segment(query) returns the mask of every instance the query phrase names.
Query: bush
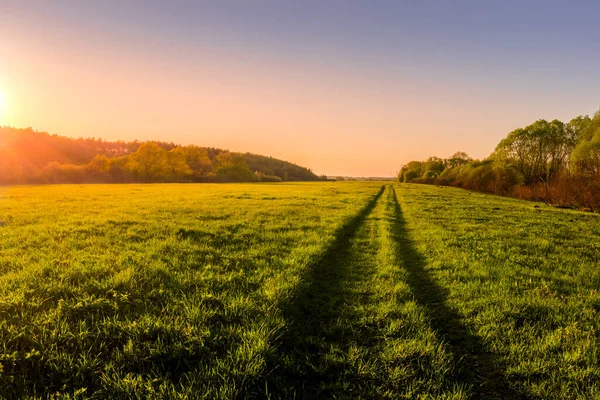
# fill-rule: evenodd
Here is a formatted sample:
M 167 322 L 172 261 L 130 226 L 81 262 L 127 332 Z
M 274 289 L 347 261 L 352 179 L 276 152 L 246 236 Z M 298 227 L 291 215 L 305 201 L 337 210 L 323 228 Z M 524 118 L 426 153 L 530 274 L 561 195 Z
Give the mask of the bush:
M 422 176 L 422 178 L 427 180 L 429 179 L 433 179 L 438 177 L 438 173 L 434 171 L 430 170 L 427 170 Z
M 255 171 L 254 175 L 257 182 L 281 182 L 282 180 L 279 176 L 273 175 L 268 175 L 263 173 L 259 171 Z
M 410 182 L 417 178 L 418 176 L 417 172 L 413 170 L 409 170 L 409 171 L 404 172 L 403 177 L 403 182 L 406 183 Z

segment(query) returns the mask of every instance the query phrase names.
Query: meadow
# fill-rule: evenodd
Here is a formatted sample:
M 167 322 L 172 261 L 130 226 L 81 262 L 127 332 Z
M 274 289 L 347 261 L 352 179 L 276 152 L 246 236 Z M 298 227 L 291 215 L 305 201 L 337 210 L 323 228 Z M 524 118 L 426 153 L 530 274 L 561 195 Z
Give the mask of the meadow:
M 451 188 L 375 182 L 321 182 L 315 183 L 243 184 L 69 185 L 0 187 L 0 394 L 5 398 L 133 398 L 137 399 L 188 398 L 324 398 L 447 398 L 528 398 L 537 399 L 600 398 L 600 269 L 600 223 L 598 215 Z

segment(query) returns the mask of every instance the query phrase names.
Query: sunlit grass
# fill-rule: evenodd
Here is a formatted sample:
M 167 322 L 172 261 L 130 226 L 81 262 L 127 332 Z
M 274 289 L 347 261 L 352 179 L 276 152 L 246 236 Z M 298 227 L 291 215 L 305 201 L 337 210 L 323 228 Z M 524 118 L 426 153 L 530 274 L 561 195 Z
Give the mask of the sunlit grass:
M 553 399 L 576 398 L 595 398 L 600 396 L 599 342 L 600 328 L 600 223 L 597 215 L 582 212 L 561 210 L 545 205 L 468 192 L 458 189 L 403 184 L 396 189 L 407 223 L 408 231 L 417 251 L 423 258 L 424 270 L 444 293 L 448 309 L 456 313 L 462 323 L 476 338 L 495 370 L 512 388 L 533 398 Z M 475 348 L 466 346 L 466 355 Z M 446 328 L 459 325 L 448 324 Z
M 326 247 L 345 220 L 357 212 L 380 185 L 284 184 L 280 185 L 129 185 L 51 186 L 5 188 L 0 211 L 1 230 L 0 275 L 0 392 L 10 397 L 82 390 L 101 396 L 166 397 L 191 391 L 226 398 L 234 396 L 244 384 L 264 374 L 264 358 L 285 322 L 277 308 L 278 301 L 292 291 L 304 270 Z
M 592 398 L 600 394 L 598 368 L 600 223 L 595 215 L 454 189 L 415 184 L 325 183 L 205 185 L 73 185 L 0 188 L 0 393 L 8 398 L 45 397 L 53 394 L 89 398 L 395 398 Z

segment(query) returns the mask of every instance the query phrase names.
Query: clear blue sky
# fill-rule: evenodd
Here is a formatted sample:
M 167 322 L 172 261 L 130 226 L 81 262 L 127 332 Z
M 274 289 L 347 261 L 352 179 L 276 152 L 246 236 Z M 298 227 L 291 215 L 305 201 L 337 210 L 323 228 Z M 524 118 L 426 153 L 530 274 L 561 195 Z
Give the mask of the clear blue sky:
M 74 136 L 97 136 L 113 139 L 159 139 L 268 154 L 309 166 L 318 173 L 358 175 L 390 175 L 407 161 L 433 155 L 445 157 L 460 149 L 476 157 L 486 157 L 508 131 L 541 118 L 567 120 L 577 115 L 595 112 L 600 105 L 600 2 L 584 1 L 193 1 L 0 1 L 0 89 L 5 92 L 5 109 L 0 122 Z

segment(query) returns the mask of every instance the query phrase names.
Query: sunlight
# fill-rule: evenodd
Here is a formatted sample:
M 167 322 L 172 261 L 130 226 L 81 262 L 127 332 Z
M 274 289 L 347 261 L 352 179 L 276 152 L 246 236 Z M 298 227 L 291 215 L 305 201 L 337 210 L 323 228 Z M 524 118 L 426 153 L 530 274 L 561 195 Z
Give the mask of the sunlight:
M 4 115 L 6 107 L 6 98 L 4 90 L 1 87 L 0 90 L 0 124 L 2 121 L 2 119 Z

